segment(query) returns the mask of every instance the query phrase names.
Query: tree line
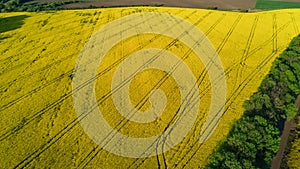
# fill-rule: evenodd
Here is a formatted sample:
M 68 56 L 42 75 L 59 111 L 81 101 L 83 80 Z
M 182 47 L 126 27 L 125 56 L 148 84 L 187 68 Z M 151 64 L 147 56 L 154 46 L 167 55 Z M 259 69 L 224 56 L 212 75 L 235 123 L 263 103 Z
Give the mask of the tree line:
M 33 0 L 0 0 L 0 12 L 18 12 L 22 11 L 35 12 L 49 10 L 57 10 L 62 9 L 62 6 L 68 4 L 81 2 L 78 0 L 74 0 L 55 2 L 36 2 L 28 3 Z
M 232 127 L 227 137 L 223 139 L 208 160 L 207 169 L 216 168 L 220 169 L 225 168 L 241 169 L 248 168 L 250 169 L 257 168 L 269 169 L 272 160 L 275 156 L 279 148 L 282 126 L 285 120 L 290 120 L 297 114 L 298 110 L 295 106 L 295 101 L 300 91 L 300 34 L 291 41 L 289 46 L 273 63 L 269 73 L 262 82 L 257 92 L 252 95 L 249 100 L 245 101 L 244 105 L 245 111 L 243 117 L 236 121 Z

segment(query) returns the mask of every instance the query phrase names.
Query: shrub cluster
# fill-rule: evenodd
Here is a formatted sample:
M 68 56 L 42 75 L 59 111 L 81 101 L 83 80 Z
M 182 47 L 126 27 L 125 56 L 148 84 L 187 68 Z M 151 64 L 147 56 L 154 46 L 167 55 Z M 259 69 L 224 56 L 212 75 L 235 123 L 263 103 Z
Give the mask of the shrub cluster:
M 262 82 L 257 92 L 252 95 L 244 104 L 245 112 L 242 118 L 235 122 L 227 137 L 223 139 L 221 143 L 211 156 L 208 164 L 205 168 L 232 168 L 236 169 L 243 168 L 262 168 L 269 169 L 271 161 L 274 157 L 279 148 L 280 140 L 280 127 L 285 120 L 290 120 L 296 115 L 298 110 L 295 106 L 295 101 L 300 91 L 300 34 L 291 41 L 289 46 L 276 60 L 273 64 L 269 73 Z

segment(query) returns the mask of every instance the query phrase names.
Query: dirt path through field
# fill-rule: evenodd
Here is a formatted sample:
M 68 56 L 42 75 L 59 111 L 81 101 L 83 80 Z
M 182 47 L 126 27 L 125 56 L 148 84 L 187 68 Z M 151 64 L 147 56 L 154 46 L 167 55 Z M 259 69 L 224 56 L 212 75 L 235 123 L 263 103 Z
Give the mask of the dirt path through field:
M 285 122 L 281 137 L 280 146 L 276 156 L 272 161 L 271 164 L 271 169 L 279 169 L 281 165 L 282 161 L 282 159 L 284 156 L 284 154 L 286 147 L 287 146 L 290 133 L 290 131 L 298 127 L 298 126 L 294 119 Z M 298 95 L 298 96 L 295 103 L 296 106 L 299 110 L 298 109 L 298 113 L 300 109 L 300 95 Z
M 156 0 L 152 1 L 144 0 L 116 0 L 118 1 L 112 0 L 100 0 L 93 2 L 89 2 L 79 3 L 69 4 L 64 7 L 69 8 L 81 8 L 88 7 L 91 5 L 98 7 L 105 6 L 103 7 L 116 6 L 121 6 L 142 5 L 154 5 L 154 4 L 172 7 L 178 7 L 197 8 L 205 8 L 218 7 L 218 9 L 249 9 L 249 8 L 253 9 L 255 6 L 256 0 L 208 0 L 210 1 L 204 0 L 187 0 L 183 1 L 179 0 Z
M 296 128 L 297 126 L 297 125 L 294 120 L 286 121 L 284 125 L 284 129 L 281 136 L 280 147 L 275 158 L 272 161 L 271 165 L 271 169 L 280 169 L 281 163 L 284 156 L 284 152 L 286 148 L 288 142 L 289 136 L 291 130 Z

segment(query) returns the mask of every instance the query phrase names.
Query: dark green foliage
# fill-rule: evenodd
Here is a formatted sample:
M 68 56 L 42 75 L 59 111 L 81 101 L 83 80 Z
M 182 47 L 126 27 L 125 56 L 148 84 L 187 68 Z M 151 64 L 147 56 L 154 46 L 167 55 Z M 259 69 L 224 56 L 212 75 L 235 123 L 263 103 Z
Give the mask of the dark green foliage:
M 244 116 L 238 121 L 234 124 L 229 135 L 222 143 L 219 150 L 213 154 L 210 159 L 210 163 L 207 168 L 257 168 L 268 168 L 269 164 L 277 150 L 280 141 L 278 136 L 279 132 L 278 128 L 269 123 L 266 119 L 260 116 L 250 117 Z
M 289 46 L 279 57 L 273 64 L 269 73 L 262 82 L 257 92 L 252 95 L 250 99 L 244 103 L 245 111 L 244 116 L 235 123 L 230 131 L 229 135 L 222 142 L 209 159 L 209 163 L 206 168 L 259 168 L 270 168 L 270 164 L 276 153 L 279 148 L 280 136 L 279 126 L 282 121 L 292 119 L 296 114 L 298 110 L 295 106 L 295 101 L 297 96 L 300 92 L 300 35 L 293 39 Z
M 6 32 L 9 31 L 20 28 L 24 23 L 24 21 L 22 21 L 28 17 L 30 16 L 24 15 L 19 15 L 17 16 L 13 16 L 4 18 L 0 18 L 0 25 L 6 25 L 4 26 L 0 26 L 0 33 Z
M 38 2 L 28 4 L 25 2 L 29 2 L 33 0 L 0 0 L 0 12 L 10 12 L 25 11 L 34 12 L 50 10 L 56 10 L 61 9 L 63 5 L 81 2 L 78 0 L 73 0 L 56 2 L 42 3 L 36 3 Z

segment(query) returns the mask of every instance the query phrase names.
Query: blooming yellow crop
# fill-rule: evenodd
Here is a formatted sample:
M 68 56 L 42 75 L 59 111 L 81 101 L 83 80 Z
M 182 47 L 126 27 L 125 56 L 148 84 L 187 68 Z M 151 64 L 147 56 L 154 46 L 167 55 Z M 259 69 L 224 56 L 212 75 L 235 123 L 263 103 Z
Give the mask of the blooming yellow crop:
M 14 167 L 50 166 L 54 168 L 85 167 L 100 168 L 154 168 L 159 166 L 163 168 L 180 168 L 185 167 L 190 168 L 203 167 L 215 147 L 228 132 L 233 122 L 243 115 L 243 103 L 255 92 L 276 58 L 287 46 L 292 38 L 300 33 L 300 10 L 282 10 L 253 13 L 244 13 L 195 9 L 142 7 L 124 8 L 77 10 L 31 13 L 0 13 L 0 19 L 1 27 L 10 22 L 19 23 L 20 27 L 0 29 L 0 110 L 1 117 L 0 124 L 0 166 L 5 168 Z M 80 124 L 74 108 L 72 94 L 81 88 L 72 89 L 72 81 L 74 77 L 74 70 L 78 57 L 84 46 L 91 36 L 101 28 L 115 20 L 127 15 L 145 12 L 155 12 L 168 13 L 179 17 L 193 24 L 203 32 L 211 42 L 219 55 L 224 69 L 226 80 L 226 102 L 220 122 L 210 137 L 203 143 L 199 142 L 199 136 L 203 127 L 211 105 L 212 85 L 215 81 L 210 81 L 205 65 L 196 56 L 185 43 L 168 36 L 158 36 L 154 33 L 144 33 L 125 39 L 118 43 L 107 53 L 96 73 L 106 73 L 102 76 L 96 79 L 95 86 L 96 99 L 106 97 L 103 93 L 110 92 L 112 77 L 117 68 L 118 62 L 125 56 L 141 50 L 145 50 L 154 48 L 165 49 L 181 58 L 196 77 L 200 77 L 197 83 L 200 95 L 200 105 L 196 121 L 191 130 L 180 143 L 165 153 L 156 156 L 145 158 L 133 158 L 118 156 L 97 145 L 85 132 Z M 180 97 L 182 86 L 176 84 L 176 79 L 168 78 L 157 88 L 165 93 L 168 102 L 173 104 L 168 104 L 160 118 L 153 122 L 141 124 L 129 121 L 120 128 L 118 132 L 131 137 L 148 137 L 158 134 L 171 124 L 176 122 L 172 120 L 181 104 Z M 129 86 L 129 99 L 136 109 L 147 111 L 151 106 L 148 95 L 156 84 L 164 77 L 168 76 L 168 72 L 152 69 L 148 69 L 135 76 Z M 124 121 L 124 117 L 119 114 L 112 99 L 108 97 L 107 101 L 99 103 L 98 108 L 104 112 L 103 116 L 111 126 L 118 129 L 120 121 Z M 141 100 L 146 94 L 145 103 L 140 105 Z

